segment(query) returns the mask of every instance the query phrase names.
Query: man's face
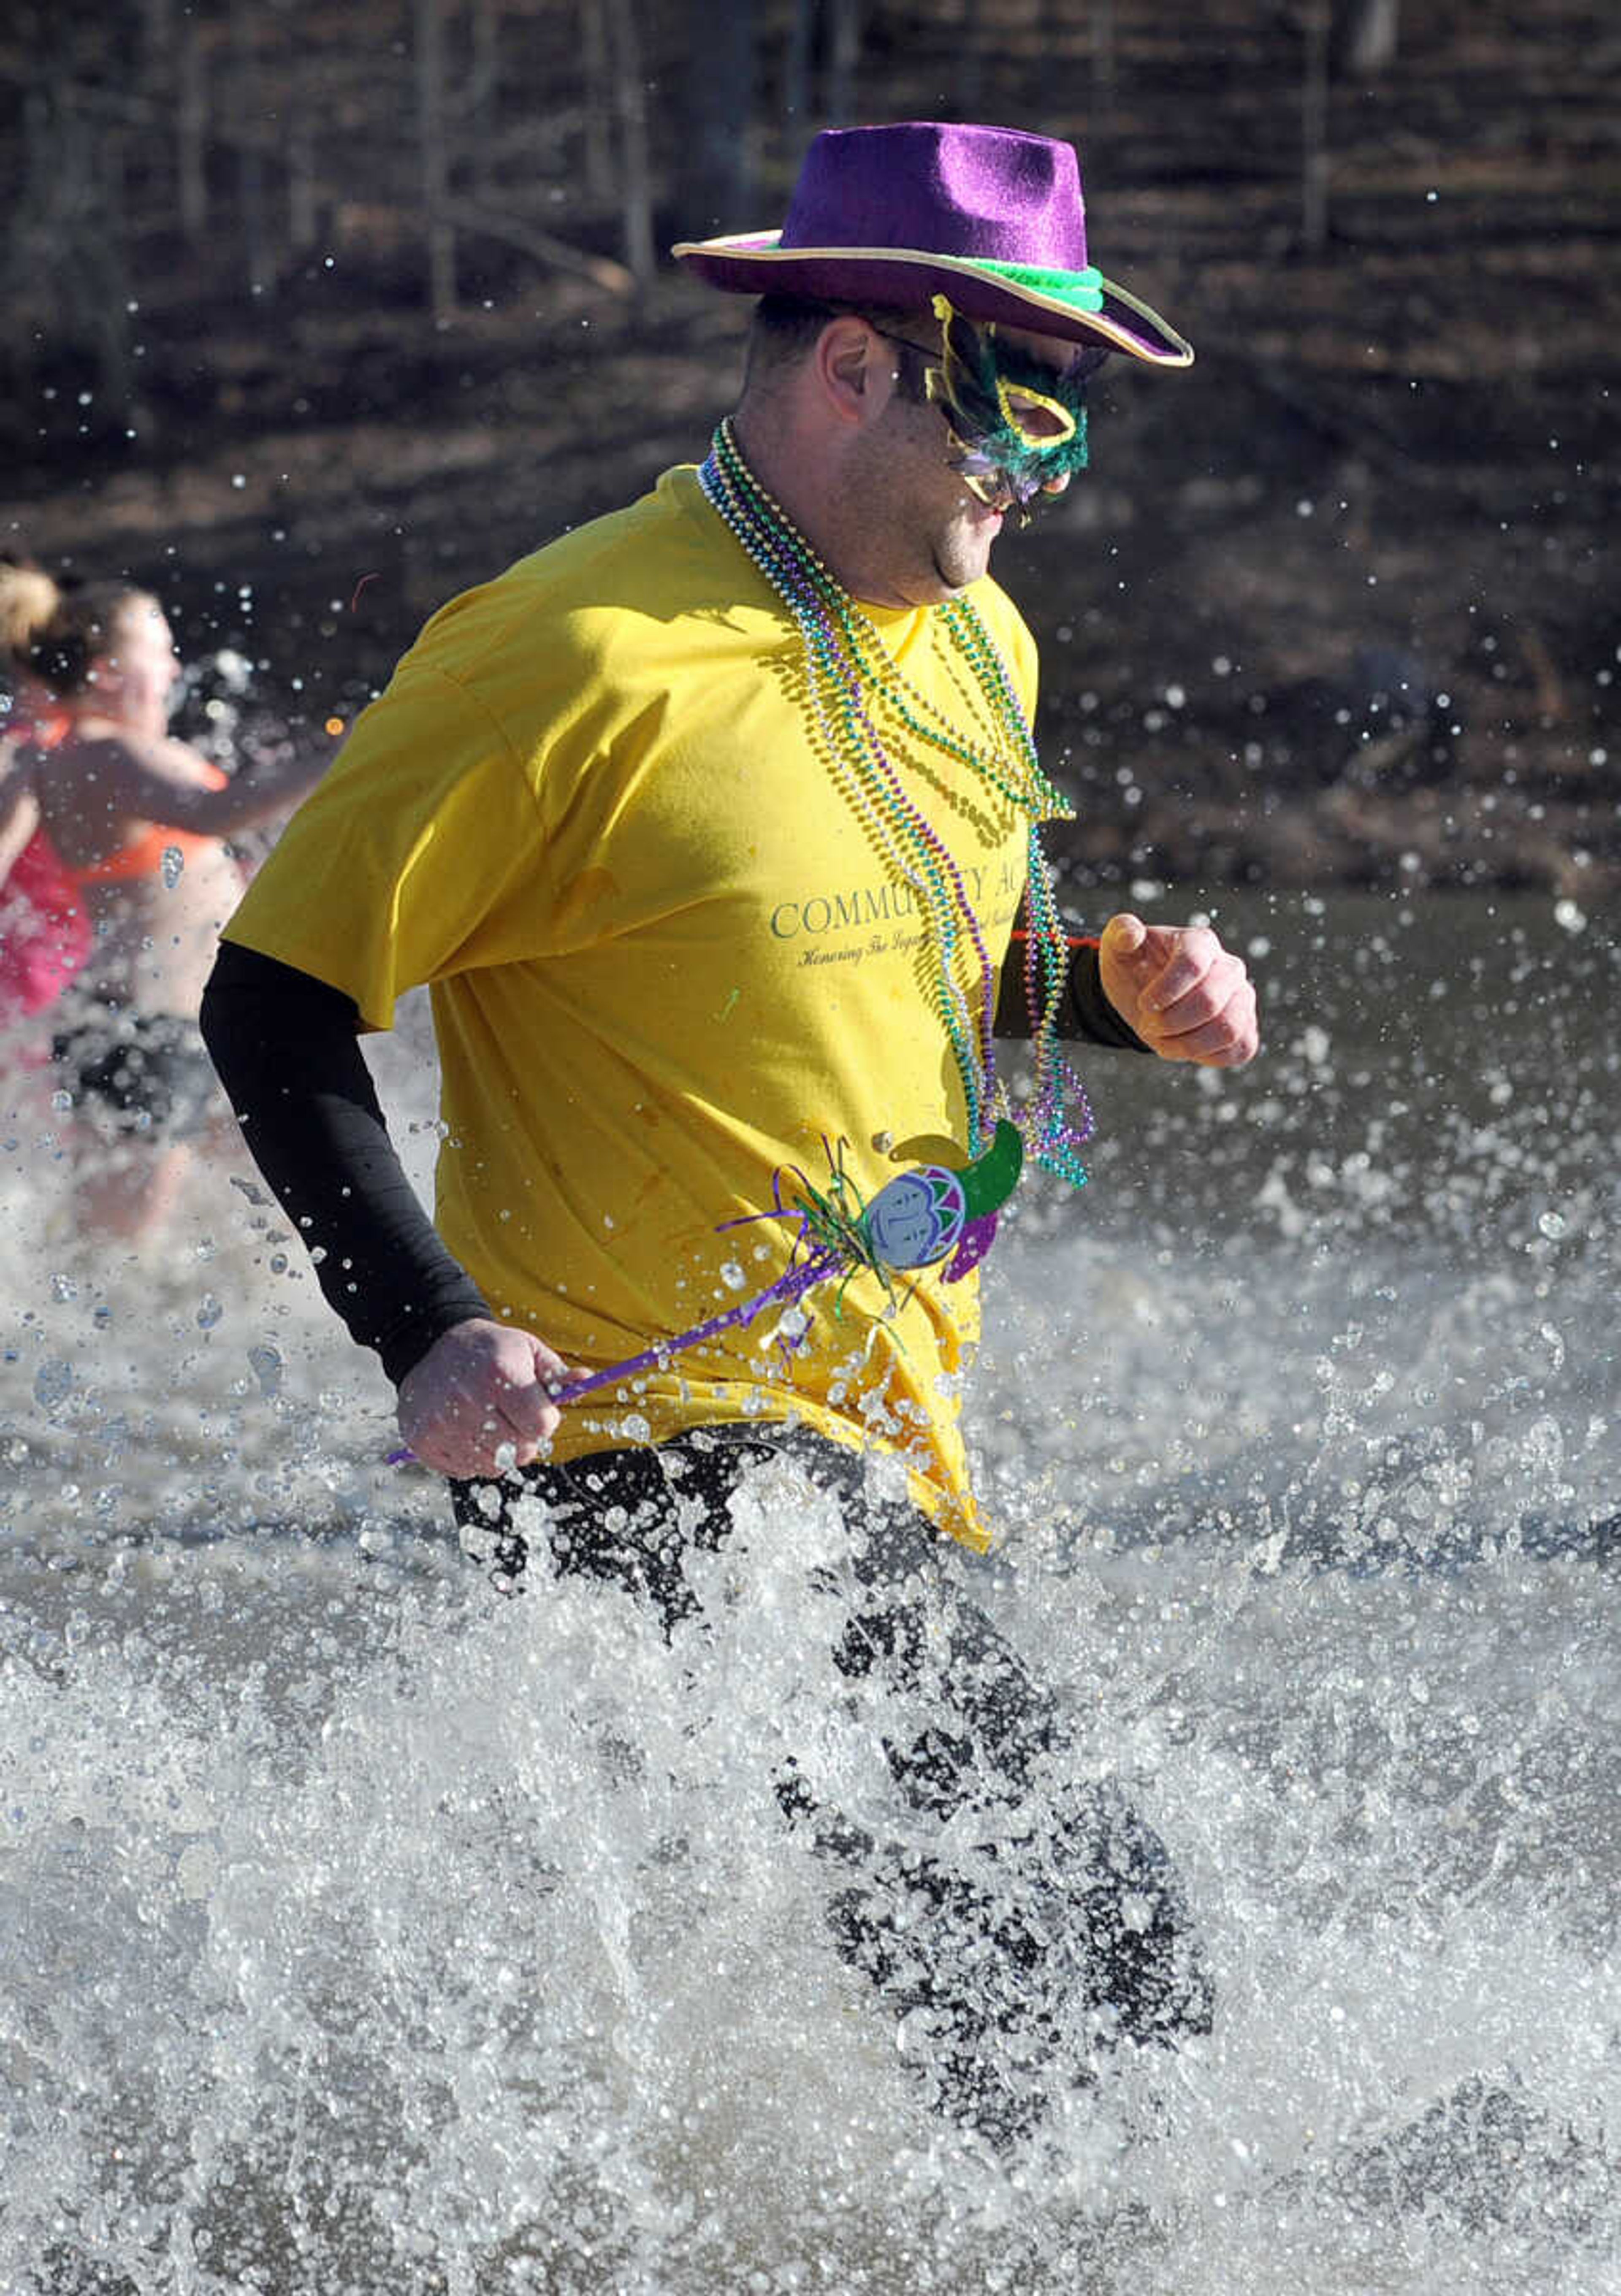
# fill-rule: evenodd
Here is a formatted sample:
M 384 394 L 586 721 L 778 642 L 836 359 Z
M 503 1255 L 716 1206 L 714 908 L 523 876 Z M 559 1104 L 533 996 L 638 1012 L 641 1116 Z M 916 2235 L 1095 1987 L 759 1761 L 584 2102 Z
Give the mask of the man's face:
M 961 464 L 963 442 L 955 439 L 944 411 L 927 396 L 925 376 L 942 359 L 942 329 L 936 319 L 898 315 L 893 330 L 869 324 L 876 364 L 888 357 L 891 396 L 882 419 L 870 434 L 858 478 L 869 490 L 868 508 L 885 515 L 895 552 L 894 580 L 898 594 L 915 604 L 941 603 L 983 576 L 1014 496 L 992 478 L 967 477 Z M 999 328 L 997 337 L 1057 375 L 1072 368 L 1077 347 L 1066 340 L 1021 329 Z M 1021 406 L 1021 425 L 1035 439 L 1049 434 L 1057 444 L 1066 428 L 1062 414 L 1047 412 L 1038 402 Z M 1056 481 L 1055 492 L 1069 483 L 1066 475 Z

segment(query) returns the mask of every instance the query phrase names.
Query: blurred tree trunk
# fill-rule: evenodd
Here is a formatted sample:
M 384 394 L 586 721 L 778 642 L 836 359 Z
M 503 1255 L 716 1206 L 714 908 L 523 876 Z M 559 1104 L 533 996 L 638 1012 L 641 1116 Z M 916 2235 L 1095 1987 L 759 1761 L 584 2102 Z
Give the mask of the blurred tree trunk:
M 968 119 L 981 118 L 986 44 L 980 31 L 980 18 L 975 0 L 957 0 L 952 20 L 956 28 L 956 64 L 953 78 L 953 94 L 959 116 Z
M 1302 240 L 1308 255 L 1321 255 L 1327 245 L 1329 189 L 1328 111 L 1330 0 L 1305 0 L 1304 14 L 1304 52 L 1302 93 Z
M 448 154 L 444 122 L 442 0 L 415 0 L 414 66 L 416 81 L 419 168 L 426 231 L 428 303 L 436 323 L 452 319 L 457 309 L 454 232 L 447 214 Z
M 471 65 L 468 108 L 471 130 L 471 157 L 475 190 L 482 196 L 490 189 L 497 124 L 497 97 L 500 80 L 499 29 L 496 0 L 473 0 Z
M 183 234 L 193 246 L 202 241 L 207 229 L 209 206 L 207 176 L 208 107 L 202 28 L 196 14 L 188 13 L 181 23 L 178 45 L 177 124 L 178 205 Z
M 789 120 L 809 126 L 852 124 L 854 115 L 854 84 L 862 46 L 863 14 L 860 0 L 792 0 L 784 62 L 784 112 Z M 967 36 L 958 42 L 957 99 L 960 103 L 965 73 L 977 75 L 975 42 Z
M 1396 61 L 1399 32 L 1399 0 L 1344 0 L 1336 12 L 1334 54 L 1337 69 L 1354 78 L 1366 78 L 1389 69 Z
M 621 250 L 626 264 L 639 283 L 651 279 L 655 267 L 653 216 L 652 173 L 643 50 L 633 0 L 604 0 L 621 155 Z
M 854 84 L 862 44 L 862 12 L 860 0 L 826 0 L 828 45 L 827 114 L 834 125 L 851 125 L 855 117 Z
M 231 0 L 230 15 L 235 109 L 243 130 L 235 138 L 238 208 L 250 292 L 261 293 L 275 275 L 267 244 L 263 160 L 259 140 L 269 119 L 259 74 L 254 12 L 250 0 Z
M 784 111 L 789 122 L 808 122 L 811 112 L 811 69 L 817 0 L 792 0 L 784 62 Z
M 315 242 L 317 227 L 317 157 L 315 123 L 321 97 L 319 62 L 306 51 L 300 53 L 292 65 L 292 104 L 286 131 L 288 235 L 291 250 L 295 257 L 307 253 Z
M 752 144 L 748 130 L 755 111 L 756 29 L 753 0 L 732 0 L 732 5 L 711 14 L 711 37 L 690 47 L 683 73 L 683 132 L 673 193 L 684 234 L 700 236 L 750 227 L 754 188 Z
M 178 105 L 176 47 L 175 0 L 142 0 L 140 61 L 138 85 L 154 121 L 166 124 L 177 116 Z M 176 197 L 178 201 L 178 152 L 169 137 L 161 131 L 146 139 L 141 153 L 153 178 L 167 182 L 171 167 L 176 170 Z
M 1093 0 L 1089 13 L 1093 94 L 1101 98 L 1112 97 L 1116 80 L 1115 13 L 1114 0 Z
M 612 196 L 613 184 L 612 129 L 615 108 L 613 74 L 603 0 L 581 0 L 579 12 L 585 96 L 584 140 L 584 176 L 588 194 L 594 202 L 606 202 Z
M 142 81 L 150 92 L 167 91 L 172 83 L 175 45 L 175 0 L 142 0 Z

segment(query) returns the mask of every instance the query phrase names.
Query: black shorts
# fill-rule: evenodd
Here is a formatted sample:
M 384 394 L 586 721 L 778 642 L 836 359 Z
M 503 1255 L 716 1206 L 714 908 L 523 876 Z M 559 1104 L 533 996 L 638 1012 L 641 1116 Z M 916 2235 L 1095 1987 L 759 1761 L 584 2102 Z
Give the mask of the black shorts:
M 144 1133 L 164 1144 L 188 1139 L 204 1128 L 212 1111 L 218 1089 L 215 1075 L 195 1021 L 175 1015 L 109 1012 L 53 1037 L 52 1055 L 78 1110 L 119 1137 Z

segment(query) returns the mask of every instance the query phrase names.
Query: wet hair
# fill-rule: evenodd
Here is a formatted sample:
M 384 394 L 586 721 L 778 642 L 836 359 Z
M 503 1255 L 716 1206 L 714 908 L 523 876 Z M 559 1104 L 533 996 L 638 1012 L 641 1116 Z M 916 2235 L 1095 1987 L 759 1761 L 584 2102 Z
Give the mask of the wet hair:
M 151 594 L 134 583 L 121 579 L 59 584 L 39 566 L 0 558 L 0 668 L 12 677 L 34 677 L 61 699 L 75 695 L 86 688 L 93 663 L 106 653 L 117 619 L 131 605 L 151 603 Z

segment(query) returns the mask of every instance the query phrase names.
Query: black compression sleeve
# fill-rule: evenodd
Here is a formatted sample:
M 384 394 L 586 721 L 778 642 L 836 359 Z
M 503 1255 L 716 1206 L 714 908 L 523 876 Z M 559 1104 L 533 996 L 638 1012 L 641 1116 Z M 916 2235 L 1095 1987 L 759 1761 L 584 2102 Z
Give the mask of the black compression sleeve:
M 1148 1053 L 1151 1050 L 1107 1001 L 1101 986 L 1097 940 L 1090 939 L 1071 939 L 1068 968 L 1057 1016 L 1057 1033 L 1064 1038 Z M 1000 1037 L 1028 1039 L 1034 1034 L 1034 1020 L 1029 1009 L 1024 980 L 1025 931 L 1022 920 L 1014 931 L 1000 980 L 994 1033 Z
M 356 1037 L 359 1018 L 352 999 L 304 972 L 226 941 L 222 944 L 201 1009 L 203 1036 L 258 1168 L 314 1255 L 322 1292 L 358 1343 L 375 1349 L 391 1380 L 398 1383 L 444 1332 L 471 1316 L 489 1316 L 490 1307 L 433 1229 L 402 1169 Z

